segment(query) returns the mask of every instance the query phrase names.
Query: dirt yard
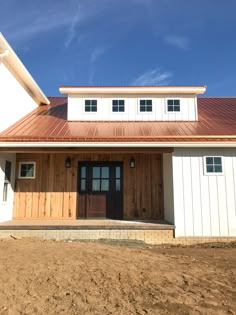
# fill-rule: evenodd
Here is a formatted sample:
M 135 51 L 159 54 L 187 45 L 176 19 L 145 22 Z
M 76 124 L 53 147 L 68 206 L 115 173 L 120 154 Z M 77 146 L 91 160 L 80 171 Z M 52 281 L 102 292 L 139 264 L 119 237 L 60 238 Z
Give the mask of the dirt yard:
M 0 314 L 7 314 L 11 315 L 24 314 L 64 314 L 68 315 L 73 314 L 97 314 L 101 315 L 112 314 L 121 315 L 138 314 L 222 314 L 236 314 L 236 244 L 226 245 L 195 246 L 195 247 L 146 246 L 142 244 L 128 244 L 124 245 L 113 243 L 73 242 L 24 239 L 19 240 L 9 239 L 0 241 Z

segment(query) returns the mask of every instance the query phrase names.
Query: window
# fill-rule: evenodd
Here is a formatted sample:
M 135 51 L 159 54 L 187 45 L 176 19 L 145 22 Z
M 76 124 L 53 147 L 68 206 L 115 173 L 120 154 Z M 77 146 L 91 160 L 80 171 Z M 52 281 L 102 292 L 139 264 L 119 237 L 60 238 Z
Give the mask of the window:
M 205 174 L 222 174 L 223 172 L 223 170 L 222 157 L 216 156 L 209 156 L 205 157 Z
M 105 167 L 96 166 L 98 167 L 92 167 L 92 191 L 95 192 L 105 191 L 109 191 L 109 167 L 103 166 Z
M 85 112 L 97 112 L 97 100 L 85 100 Z
M 180 112 L 180 100 L 176 99 L 170 99 L 168 100 L 167 101 L 167 111 L 170 112 Z
M 123 100 L 113 100 L 112 103 L 112 111 L 115 112 L 124 112 L 125 110 L 125 101 Z
M 140 100 L 140 112 L 152 112 L 152 100 Z
M 3 202 L 7 202 L 8 200 L 8 194 L 9 186 L 11 182 L 11 168 L 12 164 L 11 161 L 6 160 L 5 165 L 5 174 L 3 190 Z
M 20 162 L 19 165 L 19 176 L 17 177 L 24 179 L 31 179 L 35 178 L 36 168 L 36 163 L 34 162 Z

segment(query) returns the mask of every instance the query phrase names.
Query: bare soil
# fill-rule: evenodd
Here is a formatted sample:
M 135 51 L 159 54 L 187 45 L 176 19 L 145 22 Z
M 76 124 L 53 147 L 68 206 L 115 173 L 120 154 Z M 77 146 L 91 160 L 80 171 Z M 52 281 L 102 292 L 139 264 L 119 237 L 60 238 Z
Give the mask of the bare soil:
M 0 314 L 8 315 L 29 314 L 69 314 L 97 314 L 101 315 L 114 314 L 118 315 L 141 314 L 215 314 L 236 314 L 236 244 L 214 244 L 188 247 L 158 246 L 148 246 L 137 243 L 93 242 L 71 242 L 47 240 L 27 239 L 16 240 L 12 239 L 0 240 Z

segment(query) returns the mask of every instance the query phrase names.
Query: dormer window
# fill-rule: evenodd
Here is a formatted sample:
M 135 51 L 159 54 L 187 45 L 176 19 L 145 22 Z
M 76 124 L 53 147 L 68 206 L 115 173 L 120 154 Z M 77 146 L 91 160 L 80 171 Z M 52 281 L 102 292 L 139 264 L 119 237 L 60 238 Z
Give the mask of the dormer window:
M 97 112 L 97 100 L 85 100 L 85 112 Z
M 112 111 L 115 112 L 124 112 L 125 110 L 125 101 L 123 100 L 113 100 L 112 103 Z
M 152 100 L 146 100 L 142 99 L 141 101 L 140 99 L 140 112 L 152 112 Z
M 168 99 L 167 102 L 167 111 L 170 112 L 180 112 L 180 100 L 178 99 Z

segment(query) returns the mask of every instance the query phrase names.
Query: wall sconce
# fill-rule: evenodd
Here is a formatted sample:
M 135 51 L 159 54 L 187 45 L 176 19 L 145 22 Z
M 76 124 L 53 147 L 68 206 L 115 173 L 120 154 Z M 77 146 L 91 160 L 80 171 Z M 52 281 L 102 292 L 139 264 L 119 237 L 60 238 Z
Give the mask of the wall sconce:
M 132 157 L 132 159 L 130 159 L 130 168 L 135 168 L 135 161 Z
M 67 157 L 65 161 L 65 167 L 67 168 L 71 168 L 71 158 L 69 157 Z

